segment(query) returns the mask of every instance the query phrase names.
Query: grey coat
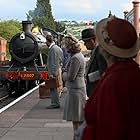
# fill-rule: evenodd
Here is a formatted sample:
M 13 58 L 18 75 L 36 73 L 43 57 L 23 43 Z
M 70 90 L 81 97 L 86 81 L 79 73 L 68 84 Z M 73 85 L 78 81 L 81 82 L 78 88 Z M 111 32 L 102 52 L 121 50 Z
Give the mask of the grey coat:
M 49 75 L 52 75 L 57 76 L 58 74 L 58 69 L 62 66 L 63 62 L 63 52 L 61 48 L 55 44 L 49 49 L 48 53 L 47 66 Z
M 52 45 L 48 52 L 47 67 L 49 76 L 50 75 L 52 75 L 58 79 L 60 78 L 58 78 L 59 76 L 59 71 L 61 68 L 63 61 L 62 63 L 63 59 L 63 53 L 61 48 L 54 44 L 53 47 Z M 58 89 L 56 88 L 52 88 L 50 89 L 51 95 L 51 105 L 58 106 L 60 106 L 59 98 Z
M 64 114 L 63 119 L 69 121 L 83 121 L 84 117 L 83 113 L 83 109 L 86 101 L 86 89 L 84 76 L 85 70 L 85 60 L 83 54 L 80 52 L 75 54 L 71 57 L 69 62 L 67 66 L 67 73 L 65 73 L 65 77 L 67 80 L 66 85 L 68 89 L 68 93 L 65 99 L 64 112 Z
M 83 54 L 80 52 L 81 53 L 77 53 L 71 57 L 71 59 L 67 67 L 68 67 L 67 70 L 68 68 L 67 73 L 67 87 L 70 88 L 80 88 L 85 87 L 85 81 L 84 77 L 85 71 L 85 62 Z

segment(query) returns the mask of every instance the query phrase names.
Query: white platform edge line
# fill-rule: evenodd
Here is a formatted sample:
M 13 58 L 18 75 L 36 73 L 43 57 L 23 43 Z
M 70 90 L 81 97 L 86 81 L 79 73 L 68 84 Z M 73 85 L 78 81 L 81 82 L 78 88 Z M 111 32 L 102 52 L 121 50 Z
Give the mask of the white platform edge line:
M 0 113 L 1 113 L 15 104 L 30 94 L 34 91 L 39 88 L 39 85 L 38 86 L 34 87 L 34 88 L 27 92 L 23 95 L 18 98 L 4 107 L 0 109 Z M 44 82 L 40 84 L 40 85 L 44 85 L 46 83 Z

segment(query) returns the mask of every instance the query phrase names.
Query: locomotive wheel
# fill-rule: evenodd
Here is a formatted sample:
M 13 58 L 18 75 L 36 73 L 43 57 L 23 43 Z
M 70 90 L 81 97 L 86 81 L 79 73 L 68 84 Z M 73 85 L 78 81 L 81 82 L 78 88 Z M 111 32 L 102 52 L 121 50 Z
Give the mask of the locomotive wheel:
M 19 97 L 26 92 L 23 88 L 23 86 L 22 88 L 20 83 L 19 85 L 19 81 L 13 81 L 11 82 L 7 82 L 6 86 L 7 90 L 9 96 L 12 97 L 16 98 Z
M 6 87 L 8 94 L 10 97 L 15 97 L 15 94 L 17 96 L 15 93 L 15 83 L 9 82 L 7 82 Z

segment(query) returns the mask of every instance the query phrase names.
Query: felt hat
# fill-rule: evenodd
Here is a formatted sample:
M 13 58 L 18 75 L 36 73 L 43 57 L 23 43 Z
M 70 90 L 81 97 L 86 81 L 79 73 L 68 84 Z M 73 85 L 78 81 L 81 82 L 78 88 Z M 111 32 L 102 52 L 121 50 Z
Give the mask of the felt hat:
M 95 38 L 95 32 L 93 28 L 86 28 L 88 29 L 84 29 L 81 33 L 81 37 L 82 35 L 81 40 L 85 41 L 90 39 Z
M 126 20 L 118 18 L 114 16 L 111 16 L 111 17 L 103 19 L 97 23 L 96 28 L 96 37 L 98 42 L 102 48 L 103 48 L 109 53 L 115 56 L 122 58 L 127 58 L 135 56 L 140 48 L 140 40 L 138 39 L 136 31 L 134 27 L 131 23 Z

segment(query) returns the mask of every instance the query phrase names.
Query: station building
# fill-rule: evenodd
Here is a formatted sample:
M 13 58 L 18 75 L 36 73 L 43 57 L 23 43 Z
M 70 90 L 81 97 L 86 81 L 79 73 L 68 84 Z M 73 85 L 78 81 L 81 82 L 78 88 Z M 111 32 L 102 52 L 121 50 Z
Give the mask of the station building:
M 140 7 L 139 9 L 140 1 L 139 0 L 135 0 L 131 3 L 133 4 L 133 8 L 129 11 L 124 11 L 124 18 L 134 25 L 135 28 L 139 37 L 140 33 Z
M 135 0 L 131 3 L 133 4 L 133 8 L 129 11 L 124 11 L 124 18 L 134 25 L 135 28 L 137 32 L 137 34 L 140 38 L 140 1 L 139 0 Z M 140 51 L 139 51 L 135 59 L 138 64 L 140 65 Z

